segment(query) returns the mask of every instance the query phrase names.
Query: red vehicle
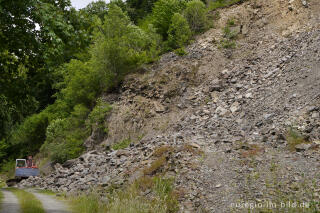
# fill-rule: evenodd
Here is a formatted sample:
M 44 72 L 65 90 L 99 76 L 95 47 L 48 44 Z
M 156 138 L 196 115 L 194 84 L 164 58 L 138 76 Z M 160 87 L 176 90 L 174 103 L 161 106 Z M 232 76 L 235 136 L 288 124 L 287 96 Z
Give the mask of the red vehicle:
M 23 179 L 25 179 L 31 176 L 39 176 L 40 172 L 38 168 L 33 162 L 32 158 L 28 157 L 28 159 L 16 159 L 15 178 L 13 179 L 7 180 L 6 182 L 8 186 L 12 186 L 19 182 Z

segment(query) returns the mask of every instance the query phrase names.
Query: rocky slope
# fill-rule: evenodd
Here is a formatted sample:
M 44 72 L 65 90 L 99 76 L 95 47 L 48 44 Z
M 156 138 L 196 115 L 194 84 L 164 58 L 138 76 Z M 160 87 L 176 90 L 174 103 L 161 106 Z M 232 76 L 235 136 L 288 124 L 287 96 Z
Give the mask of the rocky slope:
M 175 178 L 176 188 L 180 191 L 181 212 L 247 212 L 247 209 L 234 205 L 246 203 L 263 204 L 267 201 L 278 202 L 290 200 L 310 203 L 311 200 L 319 199 L 319 186 L 320 107 L 320 2 L 316 0 L 303 1 L 297 0 L 255 0 L 220 10 L 220 20 L 215 20 L 215 28 L 198 37 L 194 43 L 188 47 L 188 55 L 180 57 L 172 53 L 166 54 L 156 63 L 127 78 L 119 93 L 105 95 L 104 99 L 113 104 L 113 111 L 107 120 L 109 132 L 108 137 L 98 137 L 95 132 L 86 142 L 89 152 L 77 159 L 55 166 L 54 172 L 44 178 L 30 178 L 22 182 L 20 186 L 35 186 L 60 191 L 87 190 L 98 185 L 104 187 L 131 182 L 144 175 L 150 176 L 161 173 Z M 223 36 L 222 29 L 231 18 L 237 23 L 231 29 L 239 33 L 236 49 L 222 49 L 219 42 Z M 132 141 L 128 148 L 117 150 L 110 149 L 111 145 L 129 137 Z

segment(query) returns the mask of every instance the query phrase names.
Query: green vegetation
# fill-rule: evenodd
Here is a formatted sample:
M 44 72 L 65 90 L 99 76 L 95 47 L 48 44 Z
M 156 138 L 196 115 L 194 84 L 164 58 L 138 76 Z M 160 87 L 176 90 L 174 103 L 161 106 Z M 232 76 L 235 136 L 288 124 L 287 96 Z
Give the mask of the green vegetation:
M 56 195 L 56 193 L 50 190 L 44 189 L 37 189 L 37 192 L 40 193 L 48 195 Z
M 185 1 L 175 0 L 160 0 L 155 3 L 152 14 L 152 23 L 157 30 L 158 33 L 165 39 L 167 39 L 168 35 L 168 31 L 170 26 L 172 22 L 172 18 L 175 13 L 180 13 L 185 7 Z
M 241 3 L 247 0 L 217 0 L 215 1 L 210 1 L 209 5 L 209 9 L 211 10 L 215 10 L 219 8 L 227 7 L 238 3 Z
M 2 180 L 0 176 L 0 188 L 2 188 L 6 186 L 6 184 L 4 180 L 3 179 Z
M 41 203 L 33 194 L 19 189 L 13 188 L 9 189 L 11 191 L 16 195 L 19 200 L 20 205 L 21 207 L 22 213 L 45 213 L 45 212 Z
M 1 44 L 0 51 L 0 134 L 0 155 L 1 171 L 9 172 L 14 159 L 38 154 L 39 158 L 43 158 L 61 163 L 69 159 L 78 157 L 85 149 L 83 143 L 87 137 L 94 133 L 102 139 L 108 134 L 108 125 L 106 118 L 112 109 L 110 105 L 99 98 L 104 94 L 117 90 L 126 75 L 138 70 L 141 65 L 150 63 L 158 59 L 159 55 L 172 49 L 178 56 L 187 54 L 185 47 L 196 33 L 200 33 L 208 29 L 208 9 L 202 0 L 130 0 L 126 1 L 114 0 L 107 4 L 102 0 L 90 3 L 87 7 L 78 11 L 72 8 L 69 0 L 50 1 L 40 0 L 38 1 L 23 1 L 18 4 L 7 1 L 0 2 L 0 39 Z M 228 43 L 232 36 L 226 31 L 227 42 L 222 46 L 233 46 Z M 229 5 L 235 3 L 234 1 L 220 1 L 220 5 Z M 127 146 L 127 142 L 122 142 L 117 149 Z
M 226 48 L 235 48 L 236 46 L 235 40 L 237 37 L 239 32 L 235 31 L 237 30 L 231 30 L 233 29 L 231 28 L 236 26 L 235 21 L 234 19 L 229 19 L 227 23 L 227 24 L 223 30 L 223 39 L 220 41 L 221 47 Z
M 61 119 L 61 117 L 51 122 L 46 131 L 46 138 L 45 143 L 41 146 L 41 151 L 45 156 L 50 157 L 53 161 L 61 163 L 69 159 L 77 157 L 82 153 L 83 149 L 82 145 L 85 138 L 89 137 L 89 132 L 86 128 L 85 124 L 85 120 L 89 112 L 87 108 L 82 105 L 76 105 L 73 112 L 71 113 L 70 117 Z
M 207 14 L 207 9 L 204 3 L 199 0 L 195 0 L 187 3 L 184 13 L 185 16 L 188 21 L 190 28 L 193 32 L 197 33 L 205 31 L 208 27 L 209 26 L 209 22 Z
M 128 139 L 125 139 L 117 143 L 112 146 L 112 149 L 117 150 L 127 148 L 130 144 L 132 142 L 130 138 L 126 138 Z
M 174 49 L 183 47 L 189 40 L 191 36 L 191 31 L 188 24 L 187 20 L 180 14 L 179 13 L 175 13 L 172 18 L 171 24 L 168 30 L 168 43 L 170 47 Z
M 76 53 L 80 53 L 90 43 L 90 38 L 84 29 L 87 24 L 88 20 L 81 17 L 81 13 L 69 8 L 70 2 L 66 0 L 57 2 L 49 1 L 22 1 L 18 3 L 14 2 L 2 1 L 0 4 L 0 41 L 1 45 L 0 50 L 0 138 L 1 143 L 0 150 L 0 160 L 11 158 L 12 155 L 19 156 L 24 154 L 24 150 L 20 150 L 21 146 L 17 145 L 21 141 L 16 141 L 11 135 L 18 135 L 25 131 L 27 136 L 35 128 L 41 128 L 43 124 L 38 115 L 28 120 L 22 128 L 18 126 L 28 117 L 43 110 L 46 106 L 54 101 L 53 95 L 55 91 L 52 87 L 54 83 L 57 79 L 54 76 L 54 70 L 62 64 L 69 61 Z M 25 152 L 32 153 L 40 147 L 36 140 L 31 146 L 25 145 L 22 148 L 29 149 Z M 38 132 L 39 138 L 44 135 L 44 131 Z M 38 30 L 34 29 L 38 26 Z
M 295 147 L 300 144 L 309 143 L 309 142 L 300 132 L 295 129 L 291 127 L 287 129 L 289 130 L 288 131 L 286 135 L 287 144 L 288 148 L 290 151 L 294 151 L 296 150 Z
M 6 180 L 7 179 L 12 178 L 14 177 L 15 167 L 15 161 L 4 161 L 2 165 L 1 166 L 1 174 L 0 178 L 2 178 Z
M 68 197 L 73 207 L 73 211 L 79 213 L 93 213 L 91 212 L 102 213 L 106 212 L 113 213 L 127 212 L 130 213 L 143 213 L 156 212 L 158 213 L 177 212 L 179 208 L 177 198 L 177 194 L 173 187 L 173 180 L 157 177 L 152 178 L 144 177 L 139 179 L 133 184 L 122 189 L 115 190 L 109 195 L 99 195 L 96 191 L 89 194 L 82 194 L 79 196 Z M 152 195 L 152 199 L 148 199 L 143 196 L 143 194 L 146 190 L 150 190 L 150 195 Z
M 1 190 L 0 191 L 0 211 L 1 209 L 2 201 L 4 197 L 3 198 L 3 194 Z

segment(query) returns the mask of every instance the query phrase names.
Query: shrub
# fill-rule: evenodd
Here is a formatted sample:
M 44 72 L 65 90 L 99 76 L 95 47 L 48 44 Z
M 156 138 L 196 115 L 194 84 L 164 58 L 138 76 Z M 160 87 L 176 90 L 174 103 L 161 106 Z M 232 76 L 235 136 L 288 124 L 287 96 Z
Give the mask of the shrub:
M 207 29 L 208 25 L 207 11 L 206 8 L 205 4 L 202 1 L 198 0 L 195 0 L 188 2 L 185 11 L 184 9 L 184 14 L 189 24 L 191 30 L 194 32 L 199 33 L 197 32 L 202 32 Z
M 168 35 L 167 33 L 171 23 L 172 23 L 172 16 L 176 13 L 178 13 L 182 11 L 185 7 L 185 1 L 181 0 L 160 0 L 155 3 L 152 14 L 153 19 L 153 23 L 159 34 L 162 35 L 163 39 L 166 40 Z
M 88 119 L 86 123 L 87 127 L 92 131 L 97 130 L 103 130 L 106 132 L 107 132 L 105 128 L 104 130 L 105 124 L 105 119 L 106 117 L 112 109 L 112 108 L 109 104 L 105 102 L 101 99 L 98 99 L 96 105 L 90 113 L 88 117 Z
M 12 177 L 14 177 L 15 169 L 15 164 L 16 164 L 15 160 L 11 160 L 9 161 L 5 161 L 1 163 L 0 172 L 1 170 L 1 177 L 5 176 L 4 179 L 14 178 Z
M 42 153 L 48 156 L 55 162 L 63 163 L 64 161 L 78 157 L 84 150 L 83 145 L 84 140 L 89 136 L 89 131 L 85 124 L 85 119 L 87 118 L 89 111 L 85 106 L 81 105 L 76 105 L 73 112 L 71 113 L 70 117 L 62 119 L 57 119 L 50 123 L 47 129 L 46 134 L 46 142 L 42 145 L 41 150 Z
M 235 26 L 235 22 L 234 19 L 230 19 L 227 24 L 223 30 L 223 36 L 224 38 L 220 41 L 221 47 L 226 48 L 235 48 L 236 46 L 236 44 L 234 40 L 237 38 L 238 34 L 238 32 L 234 30 L 233 30 L 229 27 Z
M 57 94 L 58 100 L 58 105 L 66 103 L 68 107 L 72 109 L 75 105 L 80 104 L 90 107 L 93 101 L 96 97 L 103 89 L 99 82 L 101 81 L 100 76 L 96 75 L 93 70 L 91 64 L 87 62 L 83 62 L 79 60 L 71 60 L 69 63 L 65 64 L 61 70 L 59 70 L 63 76 L 63 81 L 57 85 L 57 89 L 62 90 Z
M 178 48 L 183 47 L 189 40 L 191 36 L 191 32 L 188 25 L 187 21 L 181 14 L 177 13 L 175 13 L 172 18 L 171 24 L 170 27 L 168 31 L 168 43 L 170 47 L 175 49 Z

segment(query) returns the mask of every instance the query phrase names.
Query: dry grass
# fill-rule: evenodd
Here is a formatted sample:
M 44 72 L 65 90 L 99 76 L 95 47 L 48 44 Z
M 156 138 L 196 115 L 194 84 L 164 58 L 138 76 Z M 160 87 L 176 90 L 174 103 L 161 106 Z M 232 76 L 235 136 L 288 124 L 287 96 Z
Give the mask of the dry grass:
M 185 144 L 182 148 L 181 151 L 187 152 L 191 153 L 195 155 L 201 155 L 205 153 L 203 151 L 198 149 L 199 148 L 196 148 L 193 146 L 189 144 Z
M 240 155 L 243 158 L 251 158 L 260 154 L 264 152 L 264 148 L 259 146 L 260 145 L 254 144 L 250 144 L 248 150 L 241 150 Z
M 143 192 L 153 187 L 154 183 L 153 178 L 149 176 L 143 176 L 141 177 L 135 181 L 135 184 L 137 188 Z
M 150 166 L 143 169 L 143 174 L 146 175 L 153 175 L 162 170 L 165 165 L 166 165 L 167 161 L 165 156 L 163 156 L 159 158 L 154 161 Z
M 172 146 L 165 145 L 163 146 L 162 146 L 158 148 L 153 152 L 153 156 L 158 157 L 160 157 L 167 153 L 169 153 L 175 150 L 174 149 Z

